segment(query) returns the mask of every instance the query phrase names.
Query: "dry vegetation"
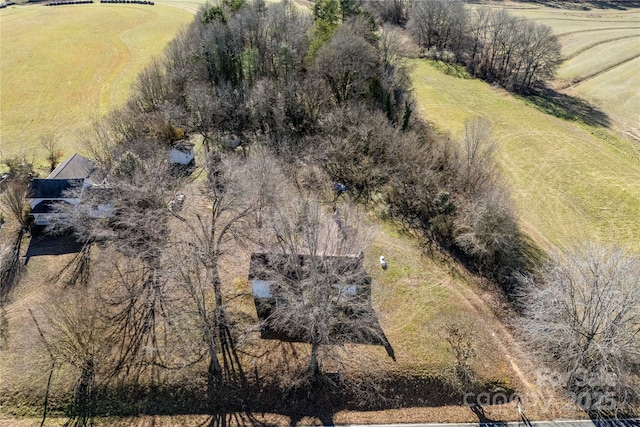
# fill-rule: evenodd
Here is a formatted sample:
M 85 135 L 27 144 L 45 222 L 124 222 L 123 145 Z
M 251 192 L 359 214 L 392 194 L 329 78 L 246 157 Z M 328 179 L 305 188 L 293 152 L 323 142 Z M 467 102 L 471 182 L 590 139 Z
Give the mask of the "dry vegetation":
M 637 183 L 640 178 L 640 152 L 637 144 L 623 139 L 604 129 L 569 122 L 540 111 L 525 100 L 512 97 L 502 90 L 494 88 L 480 81 L 457 76 L 454 68 L 415 60 L 412 73 L 414 88 L 422 116 L 441 130 L 459 134 L 462 123 L 472 117 L 480 114 L 491 122 L 499 143 L 498 157 L 506 178 L 513 190 L 512 194 L 522 226 L 540 247 L 550 249 L 555 246 L 563 248 L 584 240 L 595 240 L 603 243 L 618 244 L 638 252 L 639 232 L 635 218 L 640 217 L 640 195 Z
M 385 32 L 378 45 L 354 8 L 350 30 L 319 18 L 314 24 L 290 9 L 236 9 L 232 2 L 197 15 L 195 25 L 172 44 L 166 57 L 148 67 L 138 80 L 133 98 L 106 119 L 91 138 L 91 152 L 100 165 L 112 171 L 118 217 L 108 221 L 88 222 L 81 208 L 69 213 L 70 223 L 83 242 L 93 242 L 90 251 L 23 258 L 26 266 L 17 286 L 1 301 L 0 425 L 16 423 L 15 415 L 38 416 L 44 402 L 52 416 L 71 415 L 71 421 L 81 426 L 94 415 L 152 414 L 134 418 L 97 418 L 97 425 L 189 425 L 207 422 L 232 425 L 484 420 L 461 402 L 465 392 L 486 392 L 497 404 L 486 406 L 484 414 L 490 420 L 520 420 L 514 402 L 508 402 L 518 392 L 525 401 L 525 414 L 531 419 L 584 417 L 584 411 L 564 398 L 557 382 L 540 383 L 546 374 L 512 336 L 516 277 L 539 262 L 536 245 L 547 250 L 575 239 L 577 226 L 584 235 L 604 242 L 615 241 L 637 251 L 637 225 L 634 221 L 640 214 L 633 182 L 640 182 L 637 148 L 600 128 L 553 118 L 524 101 L 469 77 L 461 68 L 437 62 L 414 61 L 411 75 L 423 118 L 453 136 L 438 136 L 413 115 L 395 39 Z M 248 275 L 250 253 L 288 246 L 287 251 L 312 253 L 321 243 L 336 249 L 348 236 L 335 216 L 337 207 L 344 215 L 359 203 L 369 213 L 348 226 L 368 230 L 368 239 L 347 248 L 349 253 L 365 248 L 365 267 L 372 276 L 372 304 L 397 359 L 390 360 L 381 346 L 333 345 L 328 338 L 311 335 L 313 346 L 261 340 Z M 167 179 L 163 152 L 185 133 L 200 135 L 198 169 L 189 177 Z M 234 132 L 253 145 L 247 157 L 223 151 L 217 146 Z M 535 242 L 522 237 L 495 159 L 513 189 L 519 223 Z M 0 231 L 0 256 L 15 236 L 13 219 Z M 182 212 L 167 211 L 167 202 L 178 190 L 187 196 Z M 305 235 L 318 224 L 329 224 L 328 242 Z M 322 314 L 285 313 L 299 323 L 322 321 Z M 338 390 L 319 373 L 338 372 L 344 386 Z M 331 182 L 345 182 L 350 190 L 340 199 L 331 191 Z M 283 32 L 258 32 L 259 24 L 278 26 Z M 280 61 L 270 61 L 273 46 L 279 46 Z M 311 196 L 319 203 L 290 206 Z M 30 244 L 43 244 L 35 237 L 25 241 L 22 256 Z M 378 259 L 384 254 L 390 267 L 382 271 Z M 188 60 L 196 55 L 206 59 L 198 67 Z M 575 47 L 574 58 L 594 46 Z M 52 425 L 63 424 L 70 419 L 48 418 Z M 37 425 L 35 418 L 20 420 L 24 425 Z M 304 78 L 294 70 L 306 63 Z M 276 152 L 278 161 L 260 163 Z M 354 68 L 367 79 L 353 79 Z M 494 146 L 491 129 L 501 146 Z
M 488 128 L 482 124 L 470 131 L 466 153 L 448 153 L 419 121 L 412 122 L 402 70 L 389 39 L 381 44 L 390 54 L 380 62 L 370 27 L 355 14 L 353 27 L 315 24 L 314 34 L 318 41 L 335 34 L 310 57 L 306 55 L 309 19 L 288 6 L 265 11 L 248 5 L 239 11 L 211 8 L 207 14 L 198 15 L 195 26 L 173 43 L 166 58 L 156 62 L 141 75 L 135 95 L 125 107 L 109 116 L 92 138 L 93 155 L 110 172 L 117 212 L 113 219 L 89 221 L 82 206 L 67 213 L 77 235 L 98 246 L 77 255 L 58 255 L 57 262 L 69 262 L 63 272 L 47 258 L 31 257 L 26 273 L 7 305 L 8 335 L 4 372 L 29 372 L 7 377 L 5 405 L 18 411 L 47 400 L 48 410 L 68 412 L 79 425 L 94 413 L 181 412 L 232 411 L 244 395 L 233 387 L 258 393 L 253 411 L 276 410 L 296 422 L 306 416 L 333 417 L 335 411 L 457 404 L 466 390 L 502 393 L 507 401 L 523 382 L 506 355 L 488 350 L 501 345 L 502 338 L 477 325 L 497 325 L 495 317 L 456 289 L 446 267 L 423 259 L 419 249 L 403 250 L 404 242 L 386 248 L 391 239 L 380 234 L 376 241 L 385 241 L 373 256 L 385 251 L 391 264 L 388 277 L 377 275 L 372 298 L 398 357 L 397 365 L 381 359 L 380 348 L 359 349 L 320 341 L 324 372 L 338 369 L 345 385 L 339 402 L 324 380 L 318 382 L 316 367 L 305 374 L 306 346 L 267 345 L 248 333 L 256 327 L 245 282 L 247 250 L 276 247 L 284 236 L 274 207 L 287 206 L 276 198 L 312 194 L 323 199 L 319 212 L 331 219 L 330 183 L 339 180 L 349 187 L 348 198 L 384 208 L 386 199 L 395 208 L 389 213 L 404 224 L 404 229 L 437 246 L 460 236 L 460 246 L 477 260 L 474 268 L 505 279 L 516 270 L 495 268 L 506 252 L 502 242 L 487 241 L 475 228 L 489 218 L 481 197 L 495 194 L 489 157 L 475 156 L 475 149 L 488 142 Z M 173 178 L 162 168 L 164 152 L 185 131 L 204 137 L 203 175 L 191 184 Z M 278 153 L 288 180 L 273 172 L 254 180 L 249 177 L 262 170 L 250 163 L 260 159 L 259 150 L 247 159 L 235 159 L 233 154 L 215 154 L 226 132 L 234 132 L 250 142 Z M 292 237 L 311 231 L 317 219 L 306 217 L 308 208 L 280 213 L 293 216 Z M 184 188 L 192 205 L 177 217 L 167 211 L 166 202 L 178 188 Z M 278 26 L 283 32 L 247 32 L 252 36 L 241 40 L 237 29 L 260 25 Z M 272 46 L 283 43 L 287 43 L 282 62 L 271 62 Z M 439 172 L 438 161 L 465 171 L 459 175 Z M 296 72 L 303 60 L 309 62 L 314 73 L 304 76 Z M 43 304 L 42 279 L 50 286 L 49 304 Z M 406 197 L 417 192 L 425 203 L 415 204 Z M 192 55 L 203 55 L 206 60 L 193 67 Z M 463 216 L 454 217 L 453 194 Z M 257 378 L 252 378 L 251 357 L 256 359 Z M 299 250 L 312 252 L 313 240 Z M 208 49 L 225 45 L 238 51 Z M 476 350 L 459 353 L 455 346 Z M 347 206 L 332 204 L 346 214 Z M 346 227 L 354 227 L 345 215 Z
M 557 400 L 557 405 L 547 407 L 550 390 L 541 398 L 538 391 L 526 384 L 531 381 L 533 369 L 526 361 L 526 357 L 486 304 L 494 305 L 499 312 L 501 303 L 487 300 L 493 293 L 487 285 L 456 267 L 452 260 L 432 259 L 411 239 L 390 226 L 376 222 L 372 224 L 371 244 L 366 254 L 366 267 L 373 277 L 373 303 L 383 329 L 395 351 L 397 362 L 389 360 L 382 347 L 347 346 L 342 356 L 348 363 L 341 369 L 341 375 L 373 375 L 377 378 L 398 376 L 404 383 L 391 398 L 390 408 L 365 414 L 343 409 L 332 415 L 335 423 L 419 421 L 470 422 L 478 419 L 469 409 L 439 395 L 448 382 L 455 383 L 454 361 L 442 330 L 449 324 L 463 323 L 473 336 L 477 354 L 472 363 L 472 369 L 477 378 L 505 389 L 519 391 L 527 403 L 527 415 L 533 419 L 579 414 L 577 408 L 567 413 L 570 403 Z M 15 414 L 36 415 L 44 396 L 50 360 L 39 339 L 35 325 L 29 313 L 30 307 L 38 319 L 43 319 L 44 285 L 49 304 L 69 292 L 65 284 L 68 274 L 59 277 L 59 266 L 72 261 L 77 254 L 33 257 L 29 261 L 27 273 L 13 293 L 6 312 L 11 345 L 3 349 L 3 361 L 0 365 L 3 390 L 22 390 L 23 395 L 12 392 L 5 395 L 4 410 Z M 249 267 L 247 254 L 237 253 L 223 264 L 225 299 L 235 298 L 231 310 L 245 313 L 250 325 L 257 321 L 248 283 L 246 279 Z M 283 350 L 273 342 L 261 342 L 254 333 L 246 337 L 241 350 L 254 355 Z M 487 416 L 503 420 L 518 420 L 513 403 L 486 408 Z M 53 379 L 52 390 L 65 390 L 73 385 L 67 380 L 74 369 L 65 364 Z M 274 360 L 272 356 L 257 359 L 259 376 L 265 380 L 272 372 Z M 203 203 L 198 203 L 198 192 L 187 191 L 187 211 L 201 211 Z M 263 418 L 255 414 L 260 420 L 289 424 L 293 415 L 273 414 Z M 120 419 L 116 425 L 147 425 L 144 417 L 136 420 Z M 62 409 L 56 392 L 51 395 L 49 404 L 56 414 Z M 391 267 L 386 271 L 379 269 L 378 256 L 385 253 Z M 178 422 L 176 417 L 164 418 L 158 417 L 155 425 L 170 425 Z M 243 358 L 246 375 L 253 375 L 252 358 Z M 300 423 L 314 423 L 319 419 L 311 413 Z M 295 345 L 300 355 L 307 354 L 308 348 L 303 345 Z M 404 398 L 414 402 L 404 409 L 393 409 L 396 405 L 405 406 Z M 184 422 L 202 422 L 207 416 L 193 417 Z M 114 419 L 99 420 L 98 424 L 113 425 Z M 196 371 L 193 378 L 202 381 L 201 374 Z M 97 251 L 94 256 L 100 261 L 102 253 Z

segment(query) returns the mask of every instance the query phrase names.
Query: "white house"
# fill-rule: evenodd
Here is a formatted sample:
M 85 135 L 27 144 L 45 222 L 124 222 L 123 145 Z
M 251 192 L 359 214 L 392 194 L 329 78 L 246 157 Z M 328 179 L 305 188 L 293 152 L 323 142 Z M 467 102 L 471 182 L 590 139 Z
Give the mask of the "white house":
M 73 205 L 77 205 L 80 201 L 81 196 L 84 184 L 84 179 L 32 179 L 30 183 L 29 202 L 31 209 L 30 213 L 34 218 L 35 225 L 48 225 L 52 218 L 59 215 L 56 208 L 58 204 L 62 202 Z
M 88 188 L 105 188 L 106 180 L 106 172 L 96 167 L 94 162 L 78 154 L 75 154 L 62 163 L 45 179 L 31 179 L 28 197 L 32 215 L 36 225 L 48 225 L 54 217 L 61 215 L 58 208 L 59 203 L 66 203 L 72 205 L 78 205 Z M 114 206 L 110 200 L 105 200 L 97 205 L 90 215 L 96 217 L 109 215 Z

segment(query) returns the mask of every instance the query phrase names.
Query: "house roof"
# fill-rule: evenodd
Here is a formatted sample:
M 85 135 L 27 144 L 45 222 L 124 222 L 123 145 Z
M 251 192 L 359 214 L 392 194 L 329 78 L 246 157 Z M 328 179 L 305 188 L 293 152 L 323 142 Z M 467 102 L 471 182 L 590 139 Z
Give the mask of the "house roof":
M 97 167 L 95 162 L 79 154 L 76 153 L 57 166 L 46 179 L 81 179 L 90 178 L 93 183 L 96 184 L 103 182 L 106 177 L 106 172 L 100 168 Z
M 275 277 L 281 277 L 289 281 L 302 281 L 312 267 L 321 273 L 332 273 L 348 278 L 355 284 L 366 285 L 370 284 L 370 278 L 365 272 L 362 258 L 357 256 L 314 256 L 302 254 L 281 254 L 253 253 L 250 260 L 249 279 L 271 280 Z
M 87 158 L 77 153 L 72 156 L 61 163 L 51 172 L 47 179 L 74 179 L 78 178 L 83 179 L 89 176 L 96 166 L 94 162 Z
M 84 179 L 39 179 L 35 178 L 30 181 L 30 187 L 29 198 L 36 199 L 60 199 L 66 196 L 65 192 L 73 189 L 82 187 Z
M 274 339 L 290 342 L 309 342 L 308 335 L 302 327 L 290 327 L 285 331 L 279 329 L 269 320 L 278 315 L 277 308 L 279 304 L 287 304 L 287 298 L 304 297 L 295 291 L 282 293 L 283 286 L 295 286 L 304 282 L 310 275 L 310 269 L 315 269 L 314 274 L 327 275 L 326 283 L 331 283 L 332 294 L 330 298 L 335 302 L 334 308 L 337 314 L 342 313 L 349 317 L 351 326 L 335 325 L 333 343 L 347 342 L 365 344 L 384 345 L 391 358 L 393 352 L 378 322 L 370 300 L 371 280 L 364 269 L 363 258 L 355 256 L 322 256 L 252 253 L 250 262 L 249 275 L 258 317 L 261 322 L 261 339 Z M 355 320 L 360 316 L 363 320 L 363 327 L 359 329 Z M 353 330 L 344 330 L 352 326 Z M 357 301 L 356 306 L 352 301 Z
M 44 200 L 36 205 L 35 207 L 31 209 L 31 213 L 33 214 L 46 213 L 50 213 L 58 211 L 59 206 L 62 202 L 62 204 L 70 204 L 66 201 L 52 200 Z

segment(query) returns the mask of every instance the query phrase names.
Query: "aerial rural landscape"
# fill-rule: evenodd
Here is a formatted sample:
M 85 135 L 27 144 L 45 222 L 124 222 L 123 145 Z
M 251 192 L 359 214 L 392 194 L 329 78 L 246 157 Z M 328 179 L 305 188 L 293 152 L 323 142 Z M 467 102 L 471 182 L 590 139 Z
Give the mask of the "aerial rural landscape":
M 527 423 L 548 420 L 604 420 L 611 425 L 625 425 L 640 412 L 640 2 L 633 1 L 201 0 L 106 1 L 2 2 L 0 13 L 0 426 L 74 425 L 171 426 L 253 426 L 427 423 Z

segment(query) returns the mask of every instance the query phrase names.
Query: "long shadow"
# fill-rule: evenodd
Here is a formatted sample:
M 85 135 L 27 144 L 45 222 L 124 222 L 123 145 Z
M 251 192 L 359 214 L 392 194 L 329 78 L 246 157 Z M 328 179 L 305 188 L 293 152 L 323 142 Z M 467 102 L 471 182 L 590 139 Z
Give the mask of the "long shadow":
M 6 311 L 5 306 L 12 290 L 19 282 L 24 269 L 20 261 L 20 256 L 23 239 L 25 232 L 24 228 L 20 228 L 18 231 L 8 252 L 4 258 L 0 258 L 0 349 L 2 349 L 8 344 L 9 334 L 9 325 L 6 316 Z
M 44 233 L 39 230 L 34 230 L 27 251 L 24 264 L 27 265 L 31 257 L 51 255 L 60 255 L 74 253 L 79 253 L 82 249 L 84 245 L 82 242 L 77 241 L 75 237 L 71 234 L 65 235 L 49 235 Z
M 608 127 L 612 124 L 608 115 L 582 99 L 558 92 L 550 88 L 544 88 L 535 93 L 525 96 L 537 108 L 546 113 L 562 119 L 573 121 L 580 121 L 593 126 Z
M 432 407 L 461 404 L 464 397 L 456 387 L 443 378 L 429 378 L 398 376 L 392 379 L 386 378 L 377 380 L 366 392 L 372 392 L 363 401 L 362 390 L 333 375 L 319 375 L 313 379 L 288 387 L 281 383 L 271 372 L 254 382 L 250 374 L 246 385 L 225 381 L 215 393 L 213 403 L 207 401 L 205 390 L 195 382 L 151 387 L 126 385 L 122 388 L 100 389 L 96 396 L 96 416 L 170 415 L 191 414 L 207 415 L 207 419 L 200 425 L 211 427 L 221 427 L 233 425 L 258 426 L 270 425 L 260 420 L 259 414 L 278 414 L 289 419 L 288 425 L 296 426 L 308 419 L 313 419 L 327 426 L 335 425 L 335 414 L 341 411 L 376 411 L 390 409 L 417 407 Z M 505 427 L 504 422 L 486 417 L 482 406 L 469 407 L 477 415 L 482 426 Z M 487 395 L 490 402 L 506 403 L 492 395 Z M 511 395 L 512 391 L 503 388 L 499 395 Z
M 310 385 L 309 389 L 298 388 L 285 394 L 285 403 L 282 413 L 289 417 L 291 426 L 296 426 L 306 417 L 312 417 L 318 419 L 325 426 L 333 426 L 335 413 L 340 410 L 342 398 L 340 389 L 338 384 L 333 383 L 330 379 L 325 376 L 317 376 Z
M 248 426 L 268 426 L 254 415 L 257 409 L 256 401 L 260 399 L 260 383 L 257 369 L 254 376 L 255 382 L 250 381 L 243 368 L 234 337 L 230 328 L 225 310 L 221 310 L 218 314 L 217 323 L 218 343 L 220 347 L 222 371 L 217 388 L 208 390 L 209 397 L 203 406 L 204 412 L 210 417 L 202 425 L 207 427 Z M 201 402 L 196 402 L 189 407 L 202 406 Z
M 485 414 L 484 409 L 481 405 L 471 405 L 470 408 L 473 413 L 478 417 L 479 425 L 481 427 L 507 427 L 507 423 L 503 421 L 489 419 Z
M 14 286 L 18 283 L 22 269 L 19 261 L 25 230 L 21 228 L 16 235 L 11 246 L 10 252 L 0 264 L 0 306 L 3 306 Z
M 461 264 L 470 271 L 493 280 L 499 285 L 513 308 L 520 309 L 516 303 L 516 296 L 522 275 L 535 272 L 547 257 L 546 253 L 527 235 L 519 229 L 512 238 L 510 250 L 497 253 L 493 263 L 485 265 L 479 260 L 465 253 L 461 248 L 439 241 L 440 249 Z

